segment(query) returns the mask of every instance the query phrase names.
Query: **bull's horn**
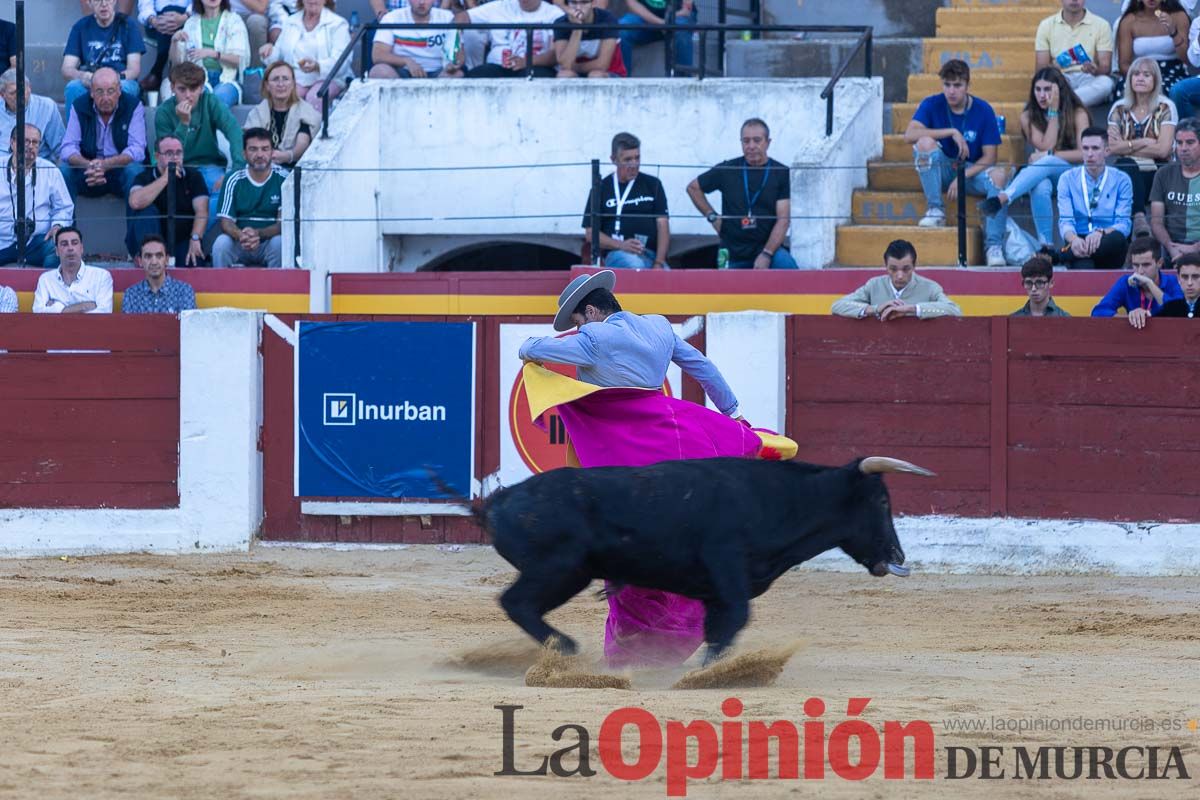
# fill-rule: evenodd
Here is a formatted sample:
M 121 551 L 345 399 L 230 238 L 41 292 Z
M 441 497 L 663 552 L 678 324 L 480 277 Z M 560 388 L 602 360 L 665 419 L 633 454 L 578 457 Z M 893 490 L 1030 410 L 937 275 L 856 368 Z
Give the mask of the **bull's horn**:
M 910 569 L 906 567 L 889 562 L 886 565 L 888 572 L 897 577 L 908 577 L 910 574 Z
M 867 457 L 860 462 L 859 469 L 864 474 L 901 473 L 914 474 L 932 478 L 936 473 L 906 461 L 887 457 Z

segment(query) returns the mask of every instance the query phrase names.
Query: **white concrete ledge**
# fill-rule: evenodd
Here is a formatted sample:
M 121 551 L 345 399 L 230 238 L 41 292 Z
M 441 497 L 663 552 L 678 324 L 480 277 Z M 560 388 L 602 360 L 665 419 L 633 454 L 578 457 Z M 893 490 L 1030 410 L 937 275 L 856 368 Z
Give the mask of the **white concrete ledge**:
M 307 515 L 348 516 L 471 516 L 470 508 L 458 504 L 426 502 L 402 502 L 398 503 L 376 502 L 301 501 L 301 513 Z

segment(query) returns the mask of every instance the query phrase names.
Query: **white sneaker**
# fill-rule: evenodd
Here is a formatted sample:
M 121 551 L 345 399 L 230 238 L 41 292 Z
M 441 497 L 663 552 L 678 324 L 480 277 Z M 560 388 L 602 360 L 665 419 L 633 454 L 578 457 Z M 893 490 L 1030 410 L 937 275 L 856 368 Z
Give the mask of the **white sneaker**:
M 1003 267 L 1008 265 L 1002 249 L 999 245 L 987 248 L 986 255 L 987 267 Z
M 918 223 L 918 226 L 923 228 L 942 227 L 945 222 L 945 212 L 941 209 L 929 209 Z

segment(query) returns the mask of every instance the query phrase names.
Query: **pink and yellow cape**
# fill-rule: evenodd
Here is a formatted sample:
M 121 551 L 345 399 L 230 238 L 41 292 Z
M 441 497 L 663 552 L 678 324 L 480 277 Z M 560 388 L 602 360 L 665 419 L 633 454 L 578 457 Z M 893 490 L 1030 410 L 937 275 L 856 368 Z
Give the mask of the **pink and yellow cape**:
M 665 395 L 659 390 L 630 387 L 600 387 L 575 380 L 528 362 L 522 371 L 532 419 L 543 428 L 545 412 L 556 408 L 570 437 L 568 465 L 587 467 L 612 466 L 642 466 L 666 460 L 720 457 L 760 458 L 777 460 L 794 458 L 798 448 L 795 442 L 771 431 L 755 428 L 694 403 Z M 604 651 L 610 666 L 675 666 L 687 659 L 703 641 L 704 605 L 697 600 L 657 590 L 625 587 L 608 595 L 609 615 L 606 625 Z

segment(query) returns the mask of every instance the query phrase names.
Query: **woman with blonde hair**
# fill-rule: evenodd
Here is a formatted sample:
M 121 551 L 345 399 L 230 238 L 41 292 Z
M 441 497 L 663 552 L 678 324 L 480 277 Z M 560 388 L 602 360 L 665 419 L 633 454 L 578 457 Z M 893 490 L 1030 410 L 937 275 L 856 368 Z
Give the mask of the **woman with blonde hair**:
M 242 75 L 250 60 L 250 49 L 247 29 L 240 16 L 231 9 L 230 0 L 192 0 L 193 13 L 172 39 L 171 63 L 176 64 L 188 61 L 199 64 L 206 72 L 208 89 L 230 109 L 240 102 Z
M 1127 73 L 1125 94 L 1111 109 L 1108 118 L 1109 149 L 1116 160 L 1114 166 L 1129 176 L 1133 184 L 1134 197 L 1133 208 L 1134 238 L 1151 233 L 1145 215 L 1148 196 L 1158 167 L 1167 162 L 1171 156 L 1175 129 L 1178 122 L 1178 114 L 1174 103 L 1163 94 L 1161 72 L 1154 58 L 1146 56 L 1134 60 Z
M 350 41 L 349 27 L 346 20 L 335 12 L 335 0 L 301 0 L 300 10 L 285 19 L 275 44 L 266 44 L 259 50 L 263 61 L 278 60 L 286 62 L 294 68 L 297 94 L 317 111 L 321 111 L 321 99 L 317 94 Z M 332 101 L 346 86 L 345 81 L 352 76 L 348 62 L 330 84 L 328 97 Z
M 303 155 L 321 124 L 321 117 L 311 106 L 302 102 L 298 96 L 293 68 L 287 62 L 277 61 L 267 66 L 263 81 L 265 99 L 251 110 L 243 127 L 247 129 L 262 128 L 270 131 L 272 144 L 272 161 L 285 169 L 290 169 Z
M 1028 100 L 1020 117 L 1020 126 L 1025 140 L 1031 151 L 1028 162 L 996 197 L 983 202 L 984 213 L 995 214 L 1005 205 L 1028 193 L 1035 227 L 1040 244 L 1054 245 L 1053 207 L 1051 199 L 1059 177 L 1074 165 L 1083 163 L 1078 138 L 1090 123 L 1090 114 L 1064 75 L 1057 67 L 1049 66 L 1038 70 L 1031 81 Z

